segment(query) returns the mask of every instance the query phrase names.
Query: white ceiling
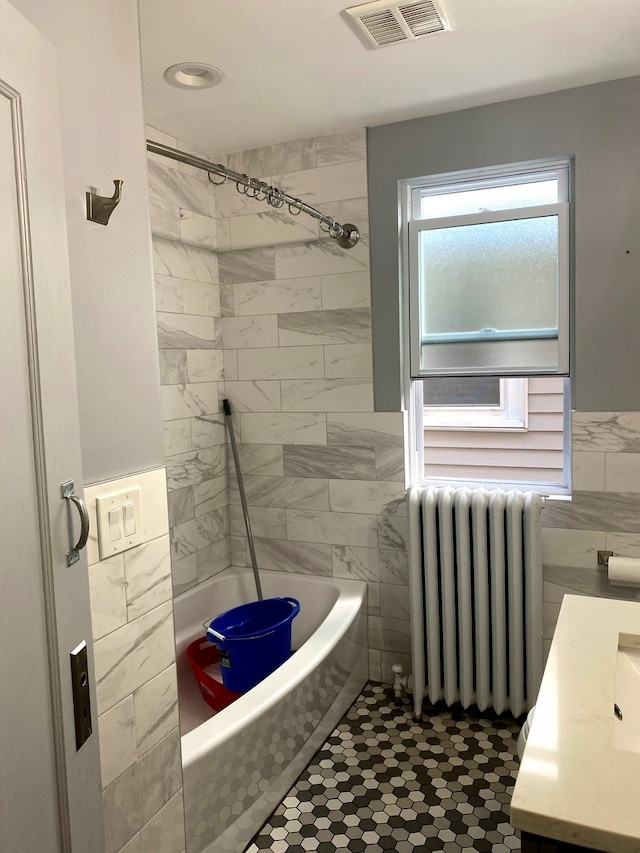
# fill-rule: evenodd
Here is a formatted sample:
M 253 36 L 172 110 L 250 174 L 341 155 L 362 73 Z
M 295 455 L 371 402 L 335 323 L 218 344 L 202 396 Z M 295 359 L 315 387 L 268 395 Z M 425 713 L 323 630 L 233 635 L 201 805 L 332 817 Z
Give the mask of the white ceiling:
M 640 74 L 640 0 L 445 0 L 453 31 L 379 49 L 368 49 L 345 19 L 342 10 L 357 0 L 154 0 L 140 0 L 144 88 L 147 122 L 214 155 L 356 127 L 371 126 L 607 80 Z M 220 86 L 202 91 L 179 90 L 164 83 L 163 72 L 169 66 L 183 61 L 208 63 L 221 69 L 226 77 Z

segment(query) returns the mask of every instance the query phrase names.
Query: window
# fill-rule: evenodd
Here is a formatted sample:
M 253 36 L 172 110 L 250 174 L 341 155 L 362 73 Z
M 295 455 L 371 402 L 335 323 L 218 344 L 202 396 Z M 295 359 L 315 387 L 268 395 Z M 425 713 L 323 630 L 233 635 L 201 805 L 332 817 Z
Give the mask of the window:
M 527 391 L 529 387 L 525 378 L 473 377 L 434 378 L 423 380 L 422 391 L 425 429 L 489 429 L 493 430 L 508 429 L 526 429 L 528 424 Z
M 569 313 L 569 161 L 559 161 L 417 179 L 402 185 L 408 342 L 407 347 L 417 454 L 412 478 L 437 482 L 538 487 L 549 493 L 568 491 L 568 425 Z
M 448 176 L 416 182 L 410 186 L 409 250 L 411 377 L 486 374 L 499 375 L 568 374 L 569 219 L 568 214 L 569 166 L 565 161 L 527 170 L 516 168 L 481 175 Z

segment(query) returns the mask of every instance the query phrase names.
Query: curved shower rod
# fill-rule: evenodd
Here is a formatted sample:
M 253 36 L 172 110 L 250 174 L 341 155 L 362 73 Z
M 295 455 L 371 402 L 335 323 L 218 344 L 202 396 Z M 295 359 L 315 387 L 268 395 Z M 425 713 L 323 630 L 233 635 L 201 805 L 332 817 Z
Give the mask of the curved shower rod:
M 201 169 L 208 172 L 210 182 L 217 186 L 229 180 L 236 184 L 236 189 L 241 193 L 257 200 L 263 200 L 276 209 L 287 206 L 291 215 L 299 215 L 302 211 L 319 221 L 321 230 L 334 239 L 341 248 L 348 249 L 352 248 L 358 243 L 360 236 L 358 228 L 352 224 L 341 225 L 335 220 L 297 198 L 291 196 L 281 189 L 267 184 L 261 180 L 233 171 L 220 164 L 215 164 L 160 143 L 147 140 L 146 146 L 149 151 Z M 212 181 L 211 174 L 222 177 L 221 181 Z

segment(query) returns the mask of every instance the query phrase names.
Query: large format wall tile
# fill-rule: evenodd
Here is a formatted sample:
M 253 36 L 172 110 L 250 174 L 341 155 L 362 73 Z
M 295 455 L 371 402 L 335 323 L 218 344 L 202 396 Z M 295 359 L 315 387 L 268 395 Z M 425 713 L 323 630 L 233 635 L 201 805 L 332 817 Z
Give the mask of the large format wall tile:
M 330 503 L 332 511 L 372 514 L 382 514 L 389 510 L 390 505 L 395 509 L 398 504 L 399 498 L 403 501 L 403 491 L 397 483 L 380 481 L 374 482 L 350 480 L 335 480 L 329 480 Z
M 238 447 L 238 453 L 242 474 L 255 474 L 273 476 L 284 476 L 283 451 L 283 446 L 279 444 L 270 445 L 250 444 L 244 443 Z M 231 476 L 236 477 L 235 469 Z
M 362 414 L 358 413 L 328 414 L 327 419 L 327 443 L 333 445 L 380 446 L 404 447 L 402 414 L 390 413 L 384 413 L 373 413 Z
M 160 375 L 161 385 L 187 383 L 188 379 L 187 360 L 187 351 L 180 348 L 159 349 Z
M 207 185 L 197 179 L 168 166 L 164 165 L 166 158 L 163 163 L 153 161 L 149 162 L 149 193 L 152 198 L 179 208 L 183 208 L 206 216 L 210 215 L 209 200 L 209 193 Z
M 324 347 L 325 369 L 326 378 L 372 377 L 372 352 L 370 343 L 362 344 L 343 344 Z
M 274 245 L 318 239 L 319 235 L 319 228 L 316 220 L 305 217 L 292 217 L 287 210 L 275 210 L 263 204 L 266 209 L 258 213 L 254 212 L 243 216 L 236 216 L 230 220 L 230 249 L 234 251 L 252 247 L 258 244 L 269 244 Z M 261 203 L 256 203 L 254 207 L 259 207 Z
M 144 757 L 107 787 L 104 792 L 106 847 L 107 853 L 116 853 L 146 823 L 178 792 L 181 786 L 181 773 L 179 739 L 179 733 L 176 729 L 147 753 Z
M 295 347 L 239 350 L 237 354 L 238 378 L 242 380 L 272 379 L 276 380 L 291 379 L 305 379 L 320 378 L 324 376 L 324 354 L 322 346 Z
M 306 509 L 329 510 L 329 490 L 327 480 L 286 477 L 268 477 L 256 475 L 251 475 L 244 478 L 246 497 L 248 505 L 288 508 L 292 507 Z M 238 491 L 230 485 L 230 503 L 239 503 Z
M 543 527 L 569 528 L 587 530 L 601 530 L 615 532 L 640 532 L 640 492 L 629 493 L 597 492 L 575 492 L 572 501 L 547 502 L 543 510 L 542 519 Z
M 369 308 L 371 303 L 370 277 L 368 272 L 364 271 L 321 276 L 322 302 L 322 307 L 326 310 L 357 308 Z
M 203 317 L 195 315 L 186 315 L 166 313 L 157 313 L 157 323 L 159 347 L 171 349 L 218 349 L 218 327 L 213 317 Z
M 191 315 L 212 316 L 216 317 L 220 316 L 220 285 L 197 281 L 184 281 L 183 283 L 183 298 L 184 312 Z
M 195 451 L 174 455 L 167 460 L 167 475 L 169 492 L 225 475 L 227 470 L 227 455 L 225 446 L 214 446 Z
M 275 278 L 275 252 L 273 247 L 267 248 L 257 248 L 221 253 L 218 258 L 218 265 L 220 282 L 224 284 L 232 284 L 245 282 L 270 280 Z
M 288 539 L 296 541 L 348 545 L 374 549 L 377 545 L 377 517 L 373 515 L 333 512 L 319 512 L 288 509 L 286 516 L 286 524 Z
M 93 635 L 94 641 L 127 623 L 127 606 L 125 590 L 124 554 L 118 554 L 99 563 L 89 566 L 88 572 L 90 593 Z
M 204 515 L 214 510 L 221 509 L 228 505 L 228 479 L 226 473 L 222 475 L 208 479 L 194 485 L 193 488 L 193 509 L 195 517 Z M 226 464 L 223 470 L 226 470 Z
M 333 202 L 337 200 L 367 197 L 367 185 L 366 164 L 364 160 L 339 163 L 306 170 L 273 176 L 274 183 L 290 195 L 316 207 L 323 202 Z
M 263 179 L 267 176 L 275 173 L 305 169 L 313 169 L 316 165 L 316 146 L 317 142 L 315 138 L 305 139 L 285 142 L 250 150 L 234 153 L 228 155 L 228 168 L 238 172 Z
M 194 384 L 162 386 L 162 398 L 163 416 L 166 421 L 177 419 L 193 417 L 217 413 L 219 408 L 219 397 L 217 383 L 195 383 Z
M 640 493 L 640 453 L 633 453 L 624 452 L 620 453 L 606 453 L 605 458 L 605 491 L 612 492 Z
M 185 353 L 186 359 L 187 379 L 184 381 L 192 384 L 202 382 L 217 382 L 222 381 L 224 377 L 223 362 L 223 354 L 221 350 L 211 350 L 206 348 L 202 350 L 189 350 Z M 179 382 L 171 384 L 181 384 Z
M 234 309 L 236 316 L 268 314 L 275 314 L 318 310 L 322 308 L 322 279 L 318 277 L 305 277 L 307 278 L 237 284 L 233 288 Z
M 355 160 L 364 162 L 366 158 L 366 131 L 362 128 L 352 130 L 342 131 L 318 137 L 316 141 L 317 165 L 324 166 Z
M 274 347 L 278 345 L 278 334 L 277 317 L 273 315 L 262 315 L 253 317 L 230 317 L 221 319 L 223 347 L 227 349 Z
M 256 538 L 255 543 L 257 560 L 260 567 L 268 570 L 298 572 L 324 576 L 331 576 L 331 546 L 327 544 L 300 543 L 288 540 L 284 541 Z
M 183 280 L 167 275 L 155 274 L 154 278 L 156 302 L 156 311 L 175 313 L 184 313 L 183 288 Z
M 250 510 L 250 523 L 253 535 L 258 538 L 287 539 L 287 509 L 275 507 L 261 507 L 253 505 Z M 244 516 L 241 506 L 232 504 L 229 508 L 230 520 L 230 533 L 234 536 L 245 536 L 245 523 Z
M 183 557 L 208 547 L 228 535 L 228 511 L 226 506 L 175 526 L 172 531 L 172 556 Z
M 343 309 L 288 313 L 278 316 L 279 341 L 281 346 L 294 346 L 320 344 L 369 343 L 371 338 L 371 317 L 369 308 Z
M 130 695 L 99 717 L 100 755 L 103 788 L 107 787 L 111 782 L 136 763 L 138 757 L 136 741 L 134 705 L 133 696 Z
M 153 258 L 154 270 L 156 274 L 203 282 L 217 282 L 217 267 L 212 258 L 212 253 L 208 250 L 196 247 L 188 246 L 159 238 L 153 238 Z
M 241 417 L 243 441 L 255 444 L 326 444 L 326 416 L 320 413 L 301 413 L 265 414 L 243 413 Z
M 284 445 L 283 450 L 284 472 L 288 476 L 352 479 L 376 479 L 376 469 L 375 449 L 370 447 L 338 447 L 311 445 Z
M 182 853 L 185 847 L 184 814 L 183 793 L 180 791 L 161 808 L 151 820 L 147 822 L 141 831 L 141 853 Z
M 171 603 L 167 602 L 95 642 L 95 659 L 98 712 L 103 713 L 165 669 L 173 662 L 175 654 L 174 647 L 172 610 Z
M 191 422 L 189 418 L 183 418 L 171 421 L 166 421 L 163 425 L 163 433 L 165 456 L 166 457 L 187 452 L 192 449 L 191 430 Z
M 129 622 L 171 599 L 171 574 L 169 536 L 166 535 L 124 552 L 124 562 L 127 608 L 127 617 Z
M 370 411 L 373 406 L 373 391 L 371 381 L 363 378 L 347 378 L 349 379 L 283 380 L 281 384 L 282 402 L 283 411 L 302 412 Z
M 135 720 L 135 732 L 138 755 L 144 754 L 178 727 L 178 701 L 176 671 L 176 667 L 173 663 L 168 668 L 139 688 L 133 695 Z
M 596 413 L 573 412 L 572 425 L 573 433 L 572 437 L 573 449 L 577 451 L 603 451 L 613 453 L 629 452 L 634 453 L 640 452 L 640 412 L 618 412 Z
M 363 580 L 371 582 L 380 581 L 389 584 L 395 583 L 408 586 L 408 567 L 406 556 L 402 552 L 381 550 L 376 547 L 372 548 L 366 548 L 350 546 L 334 545 L 332 549 L 333 576 L 351 579 Z

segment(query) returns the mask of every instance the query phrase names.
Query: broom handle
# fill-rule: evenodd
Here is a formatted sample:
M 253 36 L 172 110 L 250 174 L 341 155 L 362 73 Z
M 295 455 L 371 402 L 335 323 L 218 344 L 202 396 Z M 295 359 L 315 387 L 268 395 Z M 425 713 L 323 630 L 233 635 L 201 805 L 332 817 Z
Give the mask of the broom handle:
M 223 399 L 223 406 L 226 418 L 234 461 L 245 525 L 257 594 L 259 600 L 263 600 L 263 595 L 259 575 L 246 498 L 240 464 L 235 437 L 232 419 L 231 407 L 228 399 Z

